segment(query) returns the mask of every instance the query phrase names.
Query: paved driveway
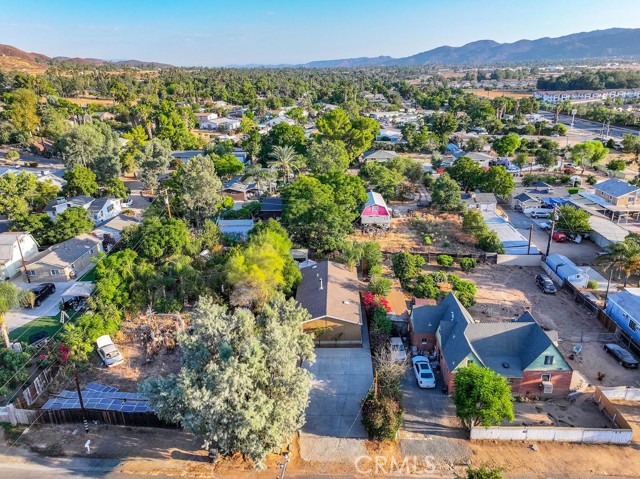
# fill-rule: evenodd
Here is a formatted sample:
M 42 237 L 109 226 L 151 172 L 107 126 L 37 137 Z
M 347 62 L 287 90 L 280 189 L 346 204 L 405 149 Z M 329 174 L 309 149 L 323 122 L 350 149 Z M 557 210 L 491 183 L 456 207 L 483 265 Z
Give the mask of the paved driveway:
M 404 417 L 404 424 L 400 434 L 401 438 L 423 438 L 427 436 L 438 436 L 452 438 L 464 437 L 464 430 L 459 427 L 459 423 L 455 415 L 455 409 L 452 399 L 441 391 L 444 384 L 441 373 L 436 373 L 436 389 L 422 389 L 418 387 L 412 368 L 408 368 L 401 385 L 405 410 Z
M 363 348 L 319 348 L 315 349 L 316 361 L 313 365 L 307 367 L 314 377 L 310 394 L 310 403 L 306 411 L 306 423 L 302 429 L 302 435 L 360 438 L 367 438 L 366 433 L 361 423 L 359 413 L 361 400 L 367 393 L 373 382 L 373 373 L 369 345 L 365 344 Z

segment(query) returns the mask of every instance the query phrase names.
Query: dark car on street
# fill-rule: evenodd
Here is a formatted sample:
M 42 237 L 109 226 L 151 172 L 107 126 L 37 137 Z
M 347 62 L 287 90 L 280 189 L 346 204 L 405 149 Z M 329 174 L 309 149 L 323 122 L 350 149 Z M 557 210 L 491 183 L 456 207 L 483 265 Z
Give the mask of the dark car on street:
M 613 343 L 609 343 L 604 345 L 605 351 L 610 354 L 623 366 L 627 368 L 638 368 L 639 364 L 638 360 L 628 350 L 617 344 Z
M 31 292 L 34 293 L 35 299 L 34 297 L 33 307 L 39 307 L 45 299 L 56 291 L 55 285 L 52 283 L 43 283 L 38 285 L 31 289 Z
M 556 294 L 557 290 L 552 280 L 546 275 L 542 274 L 538 274 L 535 279 L 536 283 L 541 289 L 545 294 Z

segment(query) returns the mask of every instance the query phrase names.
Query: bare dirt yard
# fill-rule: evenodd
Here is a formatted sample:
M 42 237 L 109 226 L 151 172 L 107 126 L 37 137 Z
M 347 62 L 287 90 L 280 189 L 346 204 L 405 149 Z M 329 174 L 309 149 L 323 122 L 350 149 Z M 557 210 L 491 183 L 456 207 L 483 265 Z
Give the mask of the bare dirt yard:
M 511 423 L 504 422 L 502 426 L 543 426 L 611 428 L 611 423 L 599 409 L 593 399 L 593 393 L 586 393 L 577 396 L 573 402 L 563 398 L 555 398 L 542 401 L 530 401 L 514 402 L 515 421 Z
M 461 217 L 456 214 L 442 214 L 434 215 L 411 206 L 406 206 L 411 212 L 400 218 L 393 218 L 390 231 L 384 232 L 380 231 L 372 234 L 368 234 L 358 230 L 349 238 L 358 241 L 377 241 L 383 251 L 435 252 L 464 253 L 481 252 L 474 245 L 474 238 L 461 230 Z
M 122 330 L 113 339 L 125 360 L 124 364 L 111 368 L 105 368 L 96 356 L 89 369 L 82 374 L 82 383 L 94 382 L 118 388 L 120 391 L 135 392 L 139 384 L 149 377 L 162 376 L 180 371 L 181 357 L 180 350 L 175 347 L 175 329 L 178 322 L 177 315 L 156 315 L 152 324 L 145 317 L 141 317 L 124 320 Z

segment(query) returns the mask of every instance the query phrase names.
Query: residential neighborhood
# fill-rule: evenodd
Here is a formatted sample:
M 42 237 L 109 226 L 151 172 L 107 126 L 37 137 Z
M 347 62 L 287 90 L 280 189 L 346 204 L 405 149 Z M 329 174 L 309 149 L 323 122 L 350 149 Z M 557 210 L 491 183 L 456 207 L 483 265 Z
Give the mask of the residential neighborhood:
M 320 477 L 434 477 L 464 479 L 640 477 L 640 297 L 640 75 L 634 28 L 614 28 L 508 44 L 487 40 L 426 51 L 410 57 L 347 57 L 303 62 L 270 48 L 288 35 L 312 54 L 306 36 L 327 33 L 292 11 L 283 29 L 280 6 L 269 6 L 270 35 L 259 30 L 266 20 L 245 20 L 247 5 L 225 6 L 198 6 L 187 30 L 176 26 L 185 13 L 157 4 L 147 17 L 110 28 L 104 58 L 125 58 L 110 43 L 124 37 L 137 54 L 143 27 L 150 49 L 170 21 L 172 48 L 156 49 L 157 62 L 55 55 L 31 53 L 0 44 L 0 426 L 0 477 Z M 393 23 L 399 12 L 442 12 L 438 6 L 389 6 L 388 22 L 367 24 L 368 32 L 400 25 L 398 37 L 414 23 Z M 103 34 L 103 14 L 70 35 Z M 70 19 L 87 18 L 64 2 L 60 12 Z M 64 24 L 42 5 L 43 23 Z M 601 6 L 587 4 L 584 17 L 595 18 Z M 323 24 L 327 14 L 298 7 Z M 234 58 L 251 43 L 250 62 Z M 207 55 L 201 51 L 209 36 L 217 38 Z M 551 35 L 542 24 L 526 33 Z M 183 42 L 200 45 L 197 58 Z M 516 5 L 503 5 L 505 12 L 520 13 Z M 316 41 L 319 52 L 335 48 Z

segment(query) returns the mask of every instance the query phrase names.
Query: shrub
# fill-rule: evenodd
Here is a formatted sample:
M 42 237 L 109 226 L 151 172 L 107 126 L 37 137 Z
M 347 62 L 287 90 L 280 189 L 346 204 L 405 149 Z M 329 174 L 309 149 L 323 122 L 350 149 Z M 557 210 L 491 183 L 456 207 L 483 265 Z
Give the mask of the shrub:
M 378 308 L 373 312 L 372 319 L 372 328 L 376 334 L 377 333 L 387 335 L 391 333 L 393 323 L 388 316 L 386 311 L 382 308 Z
M 591 279 L 588 282 L 588 286 L 587 284 L 588 289 L 598 289 L 598 287 L 599 285 L 597 280 Z
M 433 275 L 421 275 L 416 279 L 416 284 L 413 289 L 413 293 L 415 297 L 420 298 L 437 299 L 440 295 L 440 290 L 437 285 L 433 278 Z
M 362 405 L 362 422 L 371 440 L 394 440 L 402 423 L 403 411 L 399 401 L 391 397 L 379 395 L 376 398 L 373 391 L 369 391 L 368 395 L 364 399 Z
M 424 238 L 424 244 L 427 246 L 431 246 L 432 244 L 432 240 L 430 236 L 429 235 L 425 235 Z
M 23 366 L 30 360 L 30 355 L 25 352 L 19 352 L 12 349 L 2 349 L 0 352 L 0 395 L 4 395 L 23 382 L 26 381 L 29 376 L 27 369 Z
M 463 271 L 467 272 L 475 268 L 477 264 L 477 262 L 475 258 L 460 258 L 459 262 L 460 266 Z
M 505 250 L 496 232 L 492 231 L 487 231 L 478 236 L 478 247 L 484 251 L 489 252 L 493 252 L 503 254 Z
M 447 276 L 447 274 L 443 271 L 439 271 L 429 274 L 429 275 L 433 280 L 434 282 L 438 284 L 440 283 L 444 283 L 448 281 Z
M 454 258 L 448 255 L 438 255 L 436 260 L 438 265 L 439 265 L 446 268 L 451 267 L 454 263 Z
M 392 267 L 396 276 L 403 282 L 416 277 L 420 272 L 425 263 L 425 261 L 423 257 L 419 255 L 414 255 L 407 252 L 403 252 L 401 253 L 393 254 L 392 259 Z
M 390 279 L 379 276 L 373 276 L 369 286 L 369 290 L 376 295 L 388 296 L 391 291 L 393 283 Z
M 618 171 L 622 171 L 626 168 L 626 164 L 625 160 L 619 159 L 615 160 L 611 160 L 607 165 L 608 170 Z
M 378 264 L 377 265 L 371 266 L 369 269 L 369 273 L 370 277 L 381 276 L 382 274 L 382 266 Z
M 587 181 L 588 184 L 592 186 L 596 184 L 597 182 L 597 178 L 593 175 L 589 175 L 586 181 Z
M 445 246 L 445 248 L 450 246 L 450 242 L 447 240 L 445 240 L 442 245 L 444 248 Z
M 573 188 L 567 188 L 567 192 L 571 195 L 577 194 L 579 192 L 580 188 L 576 187 L 571 187 Z

